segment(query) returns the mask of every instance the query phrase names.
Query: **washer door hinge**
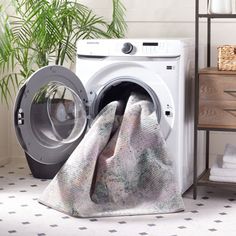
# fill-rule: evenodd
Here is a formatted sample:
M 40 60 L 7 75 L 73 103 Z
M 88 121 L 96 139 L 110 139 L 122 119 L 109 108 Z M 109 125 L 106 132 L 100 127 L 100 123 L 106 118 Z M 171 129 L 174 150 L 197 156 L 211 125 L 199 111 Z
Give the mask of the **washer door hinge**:
M 24 113 L 22 108 L 18 109 L 18 110 L 16 114 L 17 117 L 16 118 L 17 125 L 23 125 L 24 123 Z

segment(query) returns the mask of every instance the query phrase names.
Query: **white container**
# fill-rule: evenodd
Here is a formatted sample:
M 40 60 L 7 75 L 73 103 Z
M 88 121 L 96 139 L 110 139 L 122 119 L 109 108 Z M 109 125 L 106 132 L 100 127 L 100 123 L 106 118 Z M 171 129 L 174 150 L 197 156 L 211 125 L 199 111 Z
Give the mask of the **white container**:
M 208 11 L 210 14 L 231 14 L 232 12 L 232 0 L 210 0 L 209 2 L 209 6 Z

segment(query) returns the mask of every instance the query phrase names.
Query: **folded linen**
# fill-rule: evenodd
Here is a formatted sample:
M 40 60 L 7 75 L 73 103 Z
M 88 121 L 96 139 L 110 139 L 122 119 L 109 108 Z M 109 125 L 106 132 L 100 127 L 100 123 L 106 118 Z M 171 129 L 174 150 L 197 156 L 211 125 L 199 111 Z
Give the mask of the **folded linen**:
M 212 181 L 221 182 L 235 182 L 236 184 L 236 177 L 232 177 L 222 176 L 218 176 L 210 175 L 209 179 Z
M 228 169 L 222 168 L 223 163 L 223 159 L 222 155 L 217 155 L 217 157 L 214 163 L 211 168 L 210 173 L 211 176 L 218 177 L 228 177 L 235 178 L 236 180 L 236 170 L 234 169 Z
M 235 171 L 236 168 L 236 164 L 235 164 L 228 162 L 223 162 L 222 167 L 222 168 L 227 169 L 234 169 L 235 172 L 236 170 Z
M 225 148 L 223 159 L 223 162 L 227 163 L 231 163 L 236 164 L 236 146 L 235 146 L 231 144 L 227 144 Z

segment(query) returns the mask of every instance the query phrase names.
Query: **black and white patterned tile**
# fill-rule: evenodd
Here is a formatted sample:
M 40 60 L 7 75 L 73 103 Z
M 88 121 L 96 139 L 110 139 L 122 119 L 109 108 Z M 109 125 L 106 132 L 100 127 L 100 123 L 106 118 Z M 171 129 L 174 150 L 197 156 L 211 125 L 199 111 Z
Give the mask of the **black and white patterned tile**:
M 71 217 L 47 207 L 38 203 L 37 199 L 49 182 L 48 180 L 42 180 L 33 178 L 26 163 L 13 163 L 1 166 L 0 171 L 0 235 L 5 236 L 9 235 L 20 236 L 62 236 L 66 235 L 71 236 L 146 236 L 196 236 L 200 235 L 205 236 L 220 236 L 224 235 L 231 236 L 236 236 L 236 190 L 207 188 L 199 188 L 198 200 L 193 200 L 191 193 L 186 194 L 184 198 L 186 209 L 184 212 L 171 214 L 121 217 L 97 218 L 84 219 Z

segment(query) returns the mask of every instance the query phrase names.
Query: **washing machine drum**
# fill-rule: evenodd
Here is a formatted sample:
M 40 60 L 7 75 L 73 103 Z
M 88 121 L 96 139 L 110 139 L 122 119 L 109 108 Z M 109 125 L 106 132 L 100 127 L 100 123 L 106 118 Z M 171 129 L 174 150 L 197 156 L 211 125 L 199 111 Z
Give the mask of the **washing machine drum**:
M 20 90 L 17 97 L 14 110 L 16 134 L 21 145 L 26 153 L 36 161 L 43 164 L 55 164 L 64 162 L 69 156 L 78 144 L 83 136 L 87 125 L 87 117 L 85 104 L 87 101 L 87 96 L 84 88 L 81 82 L 75 74 L 66 68 L 59 66 L 47 66 L 34 73 L 25 83 Z

